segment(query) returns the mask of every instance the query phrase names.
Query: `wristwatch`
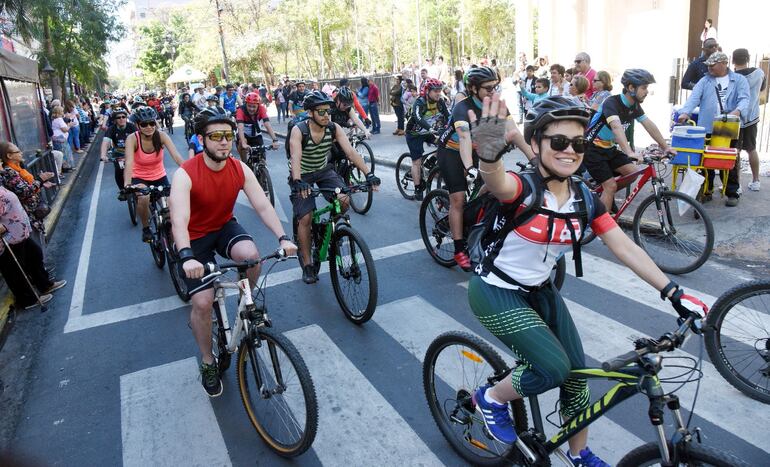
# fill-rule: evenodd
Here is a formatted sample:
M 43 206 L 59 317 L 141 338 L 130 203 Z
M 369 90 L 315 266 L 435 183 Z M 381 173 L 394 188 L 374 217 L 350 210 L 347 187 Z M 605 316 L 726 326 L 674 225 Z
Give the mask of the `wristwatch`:
M 283 241 L 291 241 L 291 239 L 288 235 L 284 234 L 278 238 L 279 243 Z

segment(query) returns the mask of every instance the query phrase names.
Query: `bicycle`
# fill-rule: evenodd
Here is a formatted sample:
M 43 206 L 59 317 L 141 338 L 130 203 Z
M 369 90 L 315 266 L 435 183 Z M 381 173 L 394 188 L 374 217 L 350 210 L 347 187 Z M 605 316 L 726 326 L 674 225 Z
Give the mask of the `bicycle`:
M 334 155 L 333 160 L 334 170 L 345 182 L 348 187 L 352 187 L 366 184 L 366 176 L 343 155 Z M 354 212 L 364 215 L 370 210 L 373 200 L 373 190 L 359 191 L 351 190 L 349 195 L 350 205 Z M 370 168 L 371 173 L 374 173 L 373 164 Z
M 365 182 L 335 190 L 312 188 L 310 196 L 316 197 L 323 193 L 331 195 L 330 203 L 323 208 L 314 210 L 312 214 L 310 255 L 315 274 L 319 273 L 322 262 L 328 261 L 330 275 L 335 296 L 346 318 L 356 324 L 360 325 L 370 320 L 375 311 L 378 297 L 378 284 L 374 261 L 369 248 L 363 238 L 350 224 L 349 216 L 343 213 L 341 203 L 336 195 L 340 193 L 347 194 L 356 191 L 362 191 L 371 189 Z M 295 216 L 293 222 L 293 232 L 295 243 L 299 245 L 298 222 Z M 359 288 L 369 288 L 356 293 Z M 300 254 L 300 264 L 304 265 Z
M 266 151 L 272 150 L 272 146 L 268 145 L 261 146 L 250 146 L 248 151 L 247 164 L 251 169 L 264 191 L 266 196 L 269 198 L 271 205 L 275 206 L 275 196 L 274 189 L 267 165 L 266 156 Z
M 396 164 L 396 180 L 399 191 L 405 199 L 414 200 L 414 182 L 411 170 L 411 154 L 407 152 L 398 157 Z M 422 159 L 421 174 L 423 180 L 427 180 L 434 167 L 438 171 L 437 158 L 437 147 L 431 151 L 425 153 Z M 432 185 L 429 184 L 427 192 L 431 190 Z
M 185 143 L 189 142 L 190 138 L 194 133 L 193 123 L 194 115 L 187 116 L 181 115 L 182 119 L 184 120 L 185 126 L 184 132 L 185 136 Z
M 758 280 L 738 285 L 730 289 L 719 297 L 708 315 L 704 334 L 707 351 L 712 362 L 721 375 L 733 386 L 748 396 L 763 403 L 770 404 L 770 280 Z
M 205 264 L 204 282 L 214 277 L 215 300 L 212 311 L 212 348 L 220 376 L 230 367 L 232 354 L 237 352 L 236 372 L 241 400 L 251 423 L 267 446 L 277 454 L 284 457 L 295 457 L 305 452 L 312 444 L 316 435 L 318 420 L 318 409 L 314 385 L 309 372 L 298 350 L 286 337 L 273 329 L 266 308 L 266 279 L 274 265 L 289 258 L 281 249 L 259 260 Z M 264 275 L 257 289 L 255 303 L 246 270 L 269 260 L 275 260 Z M 230 327 L 226 307 L 226 292 L 230 289 L 237 289 L 239 298 L 234 324 Z M 223 280 L 220 276 L 229 270 L 238 270 L 238 278 L 236 282 Z
M 162 121 L 169 134 L 173 134 L 173 126 L 174 108 L 169 104 L 165 104 L 163 107 Z
M 170 186 L 150 186 L 140 188 L 135 186 L 129 187 L 126 191 L 131 193 L 150 197 L 149 204 L 150 213 L 149 218 L 149 227 L 152 233 L 152 240 L 149 245 L 155 265 L 161 270 L 168 261 L 168 268 L 176 293 L 182 301 L 187 302 L 190 298 L 179 260 L 172 233 L 172 227 L 168 203 L 168 197 L 170 193 Z
M 138 222 L 136 211 L 137 202 L 135 193 L 131 192 L 125 192 L 125 200 L 127 204 L 130 221 L 132 225 L 136 226 Z M 115 170 L 124 170 L 125 166 L 125 156 L 116 156 L 112 149 L 108 154 L 108 160 L 113 163 Z
M 454 259 L 454 245 L 449 222 L 449 209 L 450 205 L 449 192 L 442 188 L 437 188 L 430 191 L 425 197 L 420 206 L 419 221 L 421 237 L 426 248 L 431 257 L 439 264 L 448 268 L 454 267 L 457 263 Z M 478 207 L 474 202 L 479 196 L 483 183 L 482 178 L 478 175 L 466 191 L 466 201 L 463 212 L 463 235 L 466 239 L 473 225 L 478 221 Z M 566 261 L 564 255 L 560 255 L 551 274 L 551 280 L 556 289 L 561 289 L 566 276 Z
M 367 164 L 373 173 L 375 169 L 375 158 L 371 146 L 365 141 L 366 137 L 364 133 L 356 128 L 352 128 L 347 134 L 351 146 L 358 152 Z
M 548 466 L 552 454 L 569 466 L 573 465 L 559 446 L 604 415 L 607 411 L 640 392 L 648 397 L 650 422 L 656 429 L 658 440 L 633 449 L 620 460 L 617 466 L 661 465 L 702 465 L 731 466 L 748 465 L 733 456 L 701 444 L 700 428 L 689 428 L 693 413 L 685 424 L 677 395 L 664 392 L 661 383 L 684 383 L 701 380 L 700 360 L 690 366 L 666 365 L 685 369 L 684 373 L 665 379 L 659 378 L 665 358 L 658 355 L 681 347 L 690 331 L 698 332 L 702 317 L 694 312 L 673 332 L 666 333 L 658 339 L 641 338 L 636 340 L 634 350 L 603 363 L 601 368 L 572 369 L 570 377 L 607 380 L 616 383 L 609 391 L 572 419 L 560 424 L 558 433 L 549 439 L 544 435 L 543 422 L 537 396 L 528 397 L 534 428 L 528 428 L 527 411 L 522 398 L 511 402 L 510 408 L 518 438 L 514 445 L 499 444 L 489 433 L 471 398 L 475 389 L 484 384 L 492 385 L 504 379 L 512 371 L 492 346 L 476 336 L 463 332 L 447 332 L 437 337 L 428 348 L 423 365 L 423 385 L 430 410 L 436 424 L 453 449 L 464 459 L 474 465 L 503 465 Z M 667 439 L 663 422 L 664 405 L 674 414 L 675 433 Z
M 684 274 L 696 270 L 706 262 L 712 251 L 715 237 L 713 225 L 706 211 L 700 203 L 686 194 L 668 189 L 663 178 L 658 173 L 656 165 L 668 157 L 659 150 L 649 148 L 642 153 L 644 167 L 628 175 L 621 176 L 614 178 L 619 186 L 629 183 L 641 175 L 640 179 L 627 197 L 619 207 L 613 217 L 617 221 L 634 200 L 644 185 L 650 180 L 652 187 L 652 193 L 641 201 L 637 207 L 632 222 L 633 239 L 652 259 L 663 272 L 674 274 Z M 596 236 L 590 229 L 586 229 L 582 244 L 589 244 Z M 592 189 L 599 195 L 604 191 L 600 185 Z

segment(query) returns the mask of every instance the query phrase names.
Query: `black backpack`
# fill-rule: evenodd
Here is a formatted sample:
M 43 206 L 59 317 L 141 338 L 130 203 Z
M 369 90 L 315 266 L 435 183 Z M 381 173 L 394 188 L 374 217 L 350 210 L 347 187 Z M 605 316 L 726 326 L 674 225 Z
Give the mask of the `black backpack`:
M 285 150 L 287 159 L 291 159 L 290 146 L 290 142 L 292 129 L 296 126 L 298 127 L 302 135 L 302 150 L 306 147 L 310 137 L 310 130 L 308 121 L 309 117 L 305 114 L 304 116 L 295 118 L 289 121 L 287 128 Z M 336 126 L 334 122 L 330 120 L 329 124 L 327 126 L 331 133 L 332 141 L 334 144 L 336 141 Z
M 513 285 L 522 286 L 494 265 L 494 259 L 502 246 L 504 239 L 511 230 L 530 221 L 535 215 L 542 214 L 548 216 L 548 226 L 547 239 L 552 238 L 553 220 L 557 218 L 567 220 L 566 224 L 570 232 L 573 249 L 573 257 L 577 277 L 582 277 L 582 264 L 580 252 L 580 244 L 586 228 L 595 217 L 595 202 L 593 193 L 581 178 L 574 176 L 569 179 L 574 193 L 581 195 L 575 200 L 576 210 L 570 213 L 558 213 L 542 208 L 545 187 L 541 175 L 534 170 L 526 170 L 518 174 L 521 181 L 529 186 L 533 201 L 519 213 L 515 213 L 525 199 L 521 198 L 516 204 L 503 204 L 490 193 L 483 195 L 470 203 L 476 203 L 476 210 L 473 204 L 469 204 L 471 214 L 475 219 L 463 219 L 466 223 L 471 220 L 472 226 L 467 236 L 467 245 L 471 262 L 478 274 L 483 270 L 491 271 L 499 278 Z M 576 236 L 571 220 L 578 219 L 580 226 L 580 238 Z

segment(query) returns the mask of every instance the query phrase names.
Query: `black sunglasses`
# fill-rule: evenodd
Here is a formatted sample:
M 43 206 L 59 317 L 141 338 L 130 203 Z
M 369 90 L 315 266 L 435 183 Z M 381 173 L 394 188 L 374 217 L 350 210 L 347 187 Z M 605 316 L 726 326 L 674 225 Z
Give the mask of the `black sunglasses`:
M 551 149 L 558 151 L 563 151 L 571 145 L 574 151 L 581 154 L 585 152 L 587 141 L 582 135 L 571 139 L 564 135 L 556 134 L 554 135 L 542 135 L 542 139 L 549 139 Z
M 139 126 L 142 128 L 149 127 L 147 126 L 153 127 L 157 126 L 155 121 L 149 121 L 147 122 L 139 122 Z

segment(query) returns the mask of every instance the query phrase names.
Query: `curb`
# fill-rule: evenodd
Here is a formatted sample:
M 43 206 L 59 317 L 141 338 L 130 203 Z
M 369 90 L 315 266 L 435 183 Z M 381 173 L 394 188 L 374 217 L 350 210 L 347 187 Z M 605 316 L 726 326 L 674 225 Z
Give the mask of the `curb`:
M 80 180 L 84 165 L 101 144 L 104 131 L 99 130 L 96 134 L 88 150 L 78 161 L 76 166 L 69 175 L 66 184 L 62 187 L 52 205 L 50 213 L 45 219 L 44 223 L 46 232 L 46 239 L 50 239 L 54 232 L 73 187 Z M 0 298 L 0 350 L 1 350 L 7 336 L 13 328 L 13 321 L 10 317 L 10 311 L 14 302 L 13 295 L 10 291 L 6 289 L 4 294 Z

